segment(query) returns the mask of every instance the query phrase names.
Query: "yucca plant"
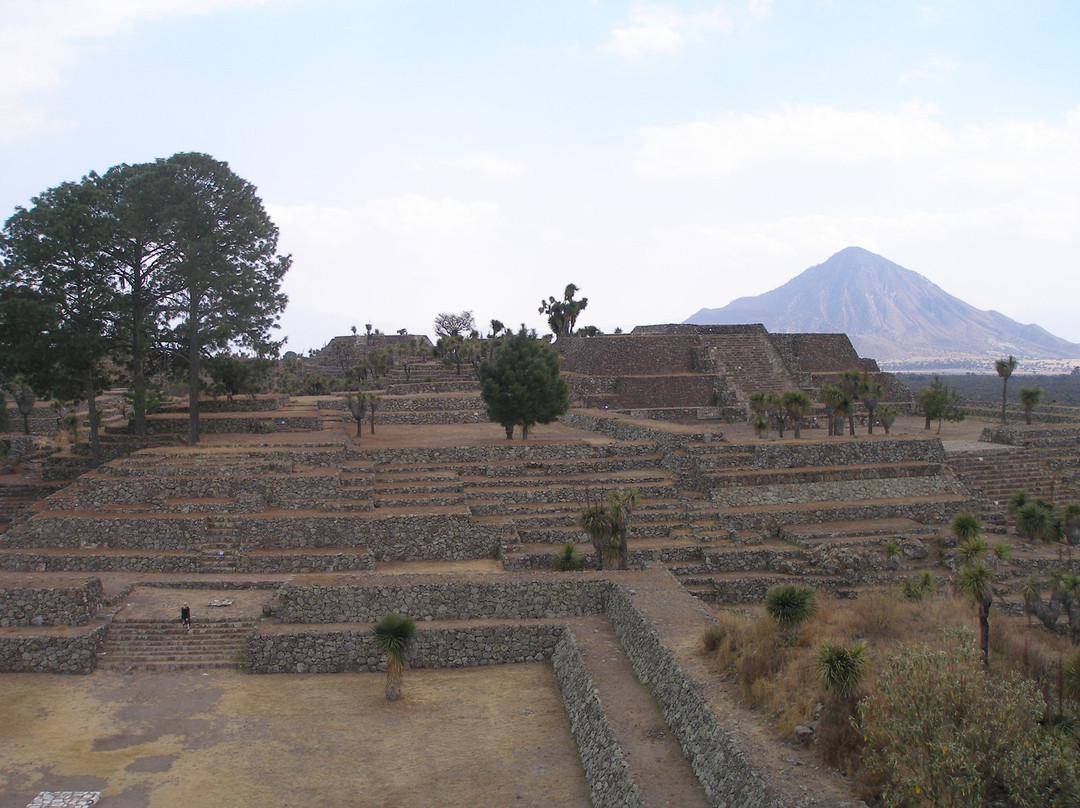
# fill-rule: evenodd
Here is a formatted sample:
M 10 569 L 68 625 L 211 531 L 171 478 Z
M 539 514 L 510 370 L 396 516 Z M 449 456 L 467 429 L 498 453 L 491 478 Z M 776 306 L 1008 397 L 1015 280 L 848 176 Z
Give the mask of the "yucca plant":
M 980 648 L 984 667 L 988 667 L 988 647 L 989 627 L 988 618 L 993 599 L 993 591 L 992 582 L 993 574 L 989 567 L 981 563 L 975 563 L 965 567 L 959 574 L 957 580 L 957 585 L 960 591 L 970 597 L 977 605 L 980 630 Z
M 950 532 L 959 544 L 982 535 L 983 527 L 980 521 L 973 513 L 967 512 L 961 512 L 956 514 L 950 523 Z
M 550 566 L 553 571 L 581 571 L 584 567 L 585 561 L 585 557 L 578 549 L 576 545 L 573 541 L 568 541 L 560 551 L 552 554 L 550 558 Z
M 385 694 L 387 700 L 393 701 L 401 698 L 403 676 L 408 650 L 415 636 L 415 625 L 413 620 L 406 616 L 391 613 L 386 615 L 372 627 L 372 633 L 379 648 L 386 655 L 387 665 L 387 675 Z
M 831 695 L 843 700 L 850 700 L 858 693 L 869 662 L 867 647 L 862 641 L 846 644 L 824 641 L 819 646 L 814 658 L 814 667 L 825 690 Z
M 913 602 L 921 601 L 925 596 L 933 591 L 935 586 L 933 575 L 928 571 L 923 573 L 917 578 L 907 578 L 902 583 L 902 597 L 906 600 Z
M 883 548 L 883 552 L 886 559 L 890 559 L 900 555 L 900 547 L 897 542 L 890 540 L 884 543 Z
M 781 626 L 786 629 L 794 628 L 811 617 L 816 613 L 816 600 L 814 590 L 804 585 L 786 584 L 781 584 L 771 588 L 765 595 L 765 607 L 767 614 Z
M 965 566 L 986 557 L 989 548 L 981 535 L 977 535 L 973 537 L 963 540 L 956 549 L 956 560 L 961 566 Z
M 1041 503 L 1028 501 L 1016 513 L 1016 527 L 1021 536 L 1048 541 L 1052 535 L 1052 520 L 1050 511 Z

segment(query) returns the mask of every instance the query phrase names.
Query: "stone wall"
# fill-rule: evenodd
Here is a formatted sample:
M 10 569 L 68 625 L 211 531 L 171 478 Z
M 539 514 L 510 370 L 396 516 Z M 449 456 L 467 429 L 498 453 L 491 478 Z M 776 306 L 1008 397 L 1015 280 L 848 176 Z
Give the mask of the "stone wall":
M 268 394 L 255 397 L 236 395 L 231 402 L 226 398 L 199 399 L 198 405 L 200 413 L 247 412 L 264 412 L 282 409 L 289 403 L 289 396 L 285 394 Z M 186 416 L 188 412 L 188 407 L 186 403 L 181 405 L 174 405 L 162 407 L 160 412 L 171 413 L 182 412 Z
M 741 486 L 725 486 L 714 489 L 711 496 L 712 502 L 721 507 L 739 507 L 757 505 L 773 505 L 815 502 L 853 502 L 877 499 L 919 497 L 947 493 L 960 495 L 964 493 L 952 478 L 940 475 L 917 477 L 897 477 L 881 479 L 841 480 L 822 482 Z
M 568 629 L 554 649 L 552 662 L 571 729 L 590 790 L 591 805 L 595 808 L 632 808 L 643 805 L 638 785 L 633 777 L 572 633 Z
M 571 339 L 566 347 L 562 360 L 562 369 L 569 373 L 578 373 L 588 376 L 621 376 L 666 375 L 695 371 L 695 350 L 699 342 L 696 334 L 655 336 L 636 332 L 630 335 L 613 335 Z
M 789 804 L 770 791 L 731 733 L 726 730 L 702 693 L 699 685 L 686 676 L 672 652 L 664 646 L 656 629 L 635 607 L 631 593 L 622 586 L 609 592 L 606 612 L 638 679 L 653 695 L 669 729 L 678 741 L 686 758 L 709 798 L 716 805 L 741 806 L 745 808 L 781 808 Z
M 500 533 L 496 530 L 472 525 L 468 514 L 464 509 L 459 513 L 423 514 L 381 514 L 375 511 L 366 516 L 295 516 L 289 517 L 248 515 L 230 527 L 231 540 L 248 549 L 367 547 L 377 560 L 417 560 L 426 559 L 459 560 L 494 557 L 499 545 Z M 26 522 L 19 533 L 2 534 L 0 547 L 48 547 L 194 551 L 207 540 L 207 526 L 211 517 L 156 515 L 152 518 L 79 518 L 39 515 Z
M 306 431 L 323 429 L 322 419 L 317 416 L 267 415 L 263 416 L 233 417 L 200 417 L 199 422 L 200 434 L 240 433 L 247 434 L 267 434 L 277 432 Z M 188 417 L 159 416 L 153 415 L 147 418 L 147 434 L 164 433 L 186 433 L 188 429 Z
M 310 586 L 284 585 L 273 614 L 285 623 L 314 623 L 375 622 L 388 612 L 407 614 L 416 621 L 493 619 L 516 620 L 542 619 L 603 613 L 604 592 L 611 584 L 601 579 L 567 580 L 545 577 L 500 576 L 500 580 L 491 582 L 471 580 L 430 583 L 403 576 L 401 583 L 372 585 Z
M 106 627 L 102 625 L 91 630 L 62 635 L 32 634 L 23 631 L 11 634 L 0 634 L 0 673 L 46 672 L 51 673 L 90 674 L 105 641 Z
M 924 439 L 886 439 L 864 440 L 837 438 L 811 442 L 772 442 L 764 445 L 757 443 L 744 447 L 755 455 L 754 466 L 762 468 L 788 468 L 891 463 L 913 461 L 944 463 L 945 457 L 944 446 L 937 437 Z
M 526 624 L 480 624 L 445 626 L 426 626 L 420 622 L 409 654 L 408 666 L 414 668 L 447 668 L 537 662 L 551 658 L 555 647 L 565 630 L 562 624 L 550 622 L 535 622 Z M 371 672 L 386 670 L 385 657 L 376 644 L 368 626 L 349 628 L 318 629 L 295 631 L 263 631 L 258 628 L 248 636 L 244 667 L 251 673 L 316 673 Z
M 74 626 L 86 624 L 106 602 L 100 578 L 91 578 L 77 585 L 62 587 L 34 587 L 0 588 L 0 626 Z

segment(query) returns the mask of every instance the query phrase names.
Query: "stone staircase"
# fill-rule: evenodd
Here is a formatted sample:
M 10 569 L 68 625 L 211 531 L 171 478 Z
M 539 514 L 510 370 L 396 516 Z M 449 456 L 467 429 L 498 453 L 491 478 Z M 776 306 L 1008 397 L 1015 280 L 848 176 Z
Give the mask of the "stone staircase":
M 169 621 L 151 620 L 114 620 L 109 627 L 103 651 L 98 660 L 98 667 L 114 670 L 165 671 L 218 668 L 242 668 L 247 636 L 254 627 L 254 620 L 194 621 L 189 632 L 176 620 Z
M 988 445 L 986 450 L 966 451 L 950 453 L 946 462 L 970 491 L 984 522 L 1001 525 L 1007 522 L 1006 503 L 1018 491 L 1023 490 L 1032 496 L 1054 501 L 1062 499 L 1059 488 L 1043 454 L 1035 449 L 1012 447 L 1006 448 Z

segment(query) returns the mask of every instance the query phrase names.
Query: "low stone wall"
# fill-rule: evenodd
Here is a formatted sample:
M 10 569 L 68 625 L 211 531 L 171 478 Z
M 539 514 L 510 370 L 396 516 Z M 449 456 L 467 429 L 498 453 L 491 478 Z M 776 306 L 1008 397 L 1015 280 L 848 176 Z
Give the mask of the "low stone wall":
M 496 624 L 418 627 L 409 655 L 409 666 L 415 668 L 446 668 L 536 662 L 549 659 L 565 630 L 561 624 L 560 623 Z M 248 636 L 244 667 L 251 673 L 317 673 L 372 672 L 386 669 L 385 657 L 376 644 L 368 626 L 354 628 L 289 632 L 256 630 Z
M 770 791 L 730 733 L 726 731 L 696 684 L 684 674 L 673 654 L 663 644 L 655 628 L 634 606 L 632 594 L 620 586 L 609 593 L 606 611 L 614 626 L 615 632 L 639 679 L 653 695 L 669 729 L 678 741 L 686 758 L 709 798 L 715 805 L 729 805 L 747 808 L 782 808 L 788 804 Z
M 322 419 L 317 416 L 288 416 L 266 415 L 237 418 L 231 417 L 218 418 L 202 417 L 199 421 L 200 434 L 241 433 L 265 434 L 277 432 L 305 431 L 322 429 Z M 147 420 L 147 433 L 186 433 L 188 429 L 188 418 L 150 416 Z
M 696 433 L 670 432 L 637 424 L 632 424 L 622 420 L 598 416 L 572 410 L 559 419 L 568 426 L 575 428 L 599 433 L 623 441 L 653 441 L 662 452 L 674 451 L 684 447 L 689 443 L 694 443 L 719 440 L 723 437 L 713 430 Z
M 200 414 L 205 413 L 240 412 L 264 412 L 283 409 L 288 403 L 290 397 L 286 394 L 264 395 L 254 397 L 237 395 L 230 401 L 226 398 L 200 399 L 198 405 Z M 185 403 L 180 405 L 163 406 L 160 411 L 166 413 L 183 413 L 186 418 L 189 406 Z
M 54 495 L 49 502 L 49 510 L 80 510 L 91 511 L 109 505 L 152 503 L 157 510 L 167 510 L 165 500 L 174 499 L 233 498 L 244 495 L 258 497 L 263 501 L 258 510 L 289 503 L 298 499 L 313 503 L 340 496 L 339 474 L 328 469 L 282 474 L 216 475 L 212 469 L 203 469 L 204 477 L 189 474 L 171 475 L 167 466 L 158 466 L 159 475 L 143 477 L 139 476 L 97 475 Z
M 964 494 L 950 478 L 940 475 L 918 477 L 829 481 L 823 482 L 741 486 L 730 486 L 713 489 L 711 501 L 721 507 L 739 507 L 757 505 L 774 505 L 819 502 L 853 502 L 878 499 L 918 497 L 946 493 Z
M 102 625 L 91 630 L 69 635 L 49 635 L 20 632 L 9 634 L 0 634 L 0 673 L 49 673 L 90 674 L 105 641 L 106 627 Z
M 831 439 L 809 442 L 792 442 L 761 444 L 750 444 L 747 448 L 755 454 L 754 466 L 766 468 L 784 468 L 904 462 L 913 461 L 944 463 L 945 453 L 943 445 L 937 437 L 924 439 L 877 439 L 871 440 Z
M 199 571 L 199 557 L 193 553 L 182 552 L 158 554 L 150 553 L 81 553 L 74 551 L 67 553 L 44 553 L 0 550 L 0 569 L 21 572 L 65 571 L 86 572 L 121 572 L 178 573 L 195 573 Z
M 465 465 L 518 460 L 528 462 L 587 458 L 620 457 L 654 453 L 656 449 L 654 445 L 643 443 L 596 445 L 583 442 L 561 443 L 545 443 L 515 440 L 493 444 L 469 446 L 425 447 L 401 447 L 381 449 L 365 449 L 361 442 L 349 447 L 349 459 L 367 459 L 379 464 L 395 464 L 416 463 Z M 652 434 L 652 430 L 642 429 L 642 434 Z M 461 468 L 460 473 L 472 473 Z
M 284 623 L 302 623 L 375 622 L 388 612 L 407 614 L 417 621 L 491 619 L 525 620 L 577 616 L 602 613 L 605 590 L 612 585 L 601 579 L 567 581 L 548 577 L 517 577 L 493 582 L 477 581 L 420 582 L 403 575 L 401 583 L 390 584 L 330 586 L 283 586 L 273 614 Z
M 231 539 L 248 549 L 367 547 L 377 560 L 461 560 L 495 557 L 501 533 L 496 529 L 472 525 L 467 512 L 432 514 L 381 514 L 376 510 L 365 515 L 289 516 L 245 515 L 229 528 Z M 81 518 L 40 515 L 29 520 L 19 532 L 0 535 L 0 547 L 110 548 L 114 549 L 194 551 L 207 540 L 207 527 L 211 517 L 158 515 L 148 518 L 132 515 L 126 518 Z
M 572 631 L 567 629 L 553 651 L 552 662 L 571 729 L 590 790 L 590 798 L 593 808 L 632 808 L 643 805 L 638 785 L 623 754 L 577 645 Z
M 0 626 L 74 626 L 86 624 L 106 602 L 100 578 L 91 578 L 78 585 L 65 587 L 0 588 Z

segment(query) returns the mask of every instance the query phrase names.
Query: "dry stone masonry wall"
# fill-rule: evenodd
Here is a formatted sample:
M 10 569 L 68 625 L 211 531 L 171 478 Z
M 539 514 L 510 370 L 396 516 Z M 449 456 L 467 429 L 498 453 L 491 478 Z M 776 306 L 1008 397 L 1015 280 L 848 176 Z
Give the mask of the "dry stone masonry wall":
M 95 612 L 105 604 L 105 597 L 100 578 L 91 578 L 75 586 L 39 588 L 35 587 L 19 588 L 0 588 L 0 626 L 78 626 L 87 624 Z

